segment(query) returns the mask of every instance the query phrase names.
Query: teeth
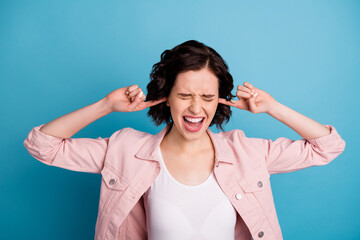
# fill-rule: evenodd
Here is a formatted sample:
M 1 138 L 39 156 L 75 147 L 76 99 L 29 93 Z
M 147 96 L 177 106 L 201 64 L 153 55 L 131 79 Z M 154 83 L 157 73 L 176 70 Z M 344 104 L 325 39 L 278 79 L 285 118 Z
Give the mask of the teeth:
M 193 118 L 185 117 L 186 120 L 190 122 L 197 123 L 195 122 L 199 122 L 204 118 Z

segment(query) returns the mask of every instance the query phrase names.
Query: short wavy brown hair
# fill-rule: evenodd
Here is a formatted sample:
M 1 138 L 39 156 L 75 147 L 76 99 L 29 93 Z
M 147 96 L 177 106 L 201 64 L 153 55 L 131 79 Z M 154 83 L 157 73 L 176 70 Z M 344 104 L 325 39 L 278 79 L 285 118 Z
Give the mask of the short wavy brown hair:
M 234 86 L 233 83 L 233 79 L 229 71 L 227 64 L 223 59 L 213 48 L 209 47 L 204 44 L 194 40 L 189 40 L 177 46 L 170 50 L 166 50 L 162 53 L 160 62 L 153 65 L 150 75 L 150 81 L 147 86 L 147 94 L 146 101 L 160 99 L 164 97 L 168 97 L 175 82 L 177 75 L 180 73 L 192 70 L 195 71 L 206 67 L 216 75 L 219 81 L 219 97 L 230 101 L 234 96 L 231 92 Z M 147 115 L 151 117 L 155 124 L 158 126 L 165 122 L 167 124 L 172 124 L 171 112 L 168 106 L 166 106 L 166 102 L 150 107 Z M 231 114 L 230 106 L 219 103 L 215 114 L 209 126 L 216 124 L 218 129 L 224 130 L 222 126 L 224 120 L 229 121 Z

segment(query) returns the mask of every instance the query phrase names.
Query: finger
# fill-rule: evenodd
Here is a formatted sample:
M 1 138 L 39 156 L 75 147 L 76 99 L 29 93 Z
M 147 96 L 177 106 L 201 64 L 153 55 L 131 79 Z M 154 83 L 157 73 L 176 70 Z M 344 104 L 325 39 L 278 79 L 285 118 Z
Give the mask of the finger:
M 242 98 L 248 99 L 249 98 L 253 95 L 252 94 L 247 92 L 241 91 L 237 91 L 236 95 L 239 99 L 240 100 Z
M 146 98 L 145 94 L 141 91 L 141 97 L 139 96 L 141 100 L 140 104 L 143 104 Z M 140 105 L 137 106 L 137 107 L 138 108 Z
M 233 106 L 236 106 L 237 101 L 231 100 L 229 101 L 222 98 L 219 98 L 218 102 L 225 105 L 231 106 L 235 107 Z
M 128 106 L 128 107 L 130 111 L 134 111 L 138 105 L 142 102 L 143 93 L 142 91 L 140 92 L 136 95 L 134 99 Z
M 136 84 L 129 86 L 127 89 L 127 90 L 129 93 L 133 91 L 138 88 L 139 88 L 137 84 Z
M 142 100 L 142 102 L 144 102 L 146 98 L 145 94 L 143 93 L 141 98 Z
M 250 89 L 254 92 L 255 92 L 255 87 L 251 84 L 248 82 L 244 82 L 243 84 L 244 86 L 249 88 Z
M 136 98 L 138 95 L 139 94 L 141 93 L 141 97 L 140 97 L 142 100 L 143 101 L 146 99 L 144 98 L 145 96 L 141 89 L 138 89 L 133 92 L 137 91 L 135 92 L 137 92 L 135 96 L 131 97 L 129 97 L 130 101 L 133 102 Z
M 243 91 L 249 93 L 251 96 L 252 92 L 250 88 L 249 90 L 249 88 L 244 86 L 238 85 L 237 89 L 240 91 Z
M 140 107 L 141 109 L 141 110 L 146 108 L 151 107 L 166 101 L 168 99 L 165 97 L 163 98 L 158 100 L 143 102 Z
M 129 99 L 133 99 L 141 90 L 142 92 L 141 88 L 138 88 L 134 90 L 129 93 L 128 96 Z
M 257 93 L 255 94 L 250 98 L 249 99 L 249 108 L 252 113 L 256 113 L 257 111 L 258 106 L 257 108 L 255 101 L 256 103 L 256 99 Z

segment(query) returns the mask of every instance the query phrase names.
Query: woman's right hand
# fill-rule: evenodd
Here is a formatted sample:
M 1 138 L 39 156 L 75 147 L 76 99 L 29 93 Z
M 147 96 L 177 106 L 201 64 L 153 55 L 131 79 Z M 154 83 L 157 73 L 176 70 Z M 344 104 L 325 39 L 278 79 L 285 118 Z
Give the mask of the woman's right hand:
M 165 97 L 159 100 L 151 101 L 144 102 L 146 98 L 141 89 L 136 84 L 124 88 L 120 88 L 115 90 L 110 93 L 105 97 L 106 101 L 109 105 L 109 106 L 112 111 L 125 112 L 130 112 L 139 111 L 166 101 L 167 98 Z

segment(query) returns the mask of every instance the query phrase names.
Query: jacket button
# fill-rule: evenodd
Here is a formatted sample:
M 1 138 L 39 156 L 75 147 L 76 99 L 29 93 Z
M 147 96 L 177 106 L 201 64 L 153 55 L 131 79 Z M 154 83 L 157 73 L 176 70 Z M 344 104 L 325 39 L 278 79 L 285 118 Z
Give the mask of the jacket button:
M 264 236 L 264 232 L 262 231 L 261 230 L 258 234 L 258 237 L 261 238 Z
M 115 179 L 111 179 L 109 182 L 110 185 L 113 185 L 115 183 Z
M 263 187 L 263 183 L 260 181 L 258 181 L 257 185 L 259 186 L 257 187 L 261 187 L 259 188 Z
M 242 200 L 242 195 L 239 193 L 235 195 L 236 199 L 240 200 L 241 198 Z

